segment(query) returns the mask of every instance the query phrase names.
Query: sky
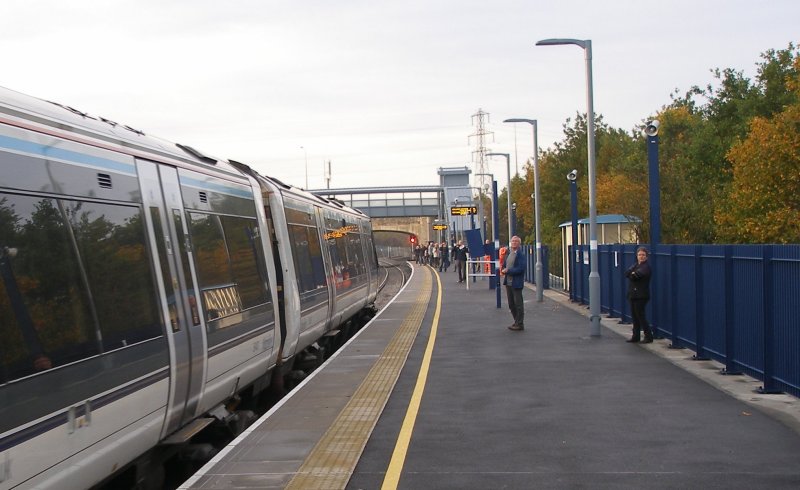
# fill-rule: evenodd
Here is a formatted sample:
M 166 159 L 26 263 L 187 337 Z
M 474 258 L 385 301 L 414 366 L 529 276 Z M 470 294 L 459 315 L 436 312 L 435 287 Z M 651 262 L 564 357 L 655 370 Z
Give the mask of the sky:
M 469 167 L 475 174 L 476 112 L 486 112 L 486 146 L 493 152 L 510 153 L 512 174 L 533 154 L 531 125 L 502 123 L 510 117 L 538 120 L 538 147 L 543 150 L 562 140 L 564 123 L 587 110 L 584 50 L 576 46 L 534 46 L 541 38 L 591 39 L 594 109 L 610 126 L 632 131 L 670 102 L 670 93 L 713 83 L 712 68 L 735 68 L 754 78 L 761 53 L 800 42 L 800 3 L 796 0 L 664 0 L 660 1 L 488 0 L 291 0 L 3 0 L 0 86 L 70 106 L 200 150 L 215 157 L 243 161 L 261 173 L 307 189 L 439 185 L 438 168 Z M 495 174 L 501 188 L 505 186 L 505 159 L 491 158 L 485 171 Z M 324 164 L 331 161 L 331 182 L 325 180 Z

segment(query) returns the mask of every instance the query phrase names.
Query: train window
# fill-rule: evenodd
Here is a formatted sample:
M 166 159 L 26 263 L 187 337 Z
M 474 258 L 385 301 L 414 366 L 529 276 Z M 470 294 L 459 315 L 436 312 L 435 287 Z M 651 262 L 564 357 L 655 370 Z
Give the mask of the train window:
M 358 286 L 365 280 L 361 277 L 367 270 L 364 262 L 362 241 L 357 222 L 350 217 L 336 213 L 326 212 L 325 217 L 327 241 L 333 265 L 337 290 L 342 290 Z
M 324 263 L 318 229 L 316 227 L 307 229 L 307 231 L 309 238 L 309 254 L 313 272 L 314 282 L 317 288 L 327 288 L 327 283 Z
M 305 203 L 286 198 L 285 203 L 285 212 L 293 250 L 293 260 L 298 276 L 298 286 L 301 293 L 327 288 L 327 283 L 318 229 L 316 223 L 313 206 Z
M 143 219 L 138 207 L 5 194 L 0 194 L 0 335 L 3 341 L 0 345 L 0 381 L 5 382 L 128 346 L 163 334 L 153 276 L 147 252 Z
M 377 270 L 378 266 L 376 253 L 374 251 L 374 243 L 373 238 L 371 234 L 363 235 L 366 240 L 366 260 L 369 265 L 369 270 Z
M 190 213 L 190 226 L 200 289 L 205 309 L 206 320 L 210 321 L 239 313 L 244 309 L 266 303 L 268 299 L 266 287 L 266 274 L 263 268 L 262 248 L 259 243 L 257 222 L 253 219 L 195 213 Z M 209 325 L 209 329 L 221 328 L 222 324 Z
M 243 306 L 247 308 L 266 303 L 268 299 L 266 286 L 267 282 L 267 275 L 264 267 L 263 248 L 260 241 L 260 231 L 256 220 L 252 219 L 223 216 L 222 221 L 234 280 L 238 287 Z
M 301 293 L 315 289 L 313 272 L 309 250 L 309 244 L 307 232 L 307 228 L 302 226 L 289 224 L 288 226 L 291 242 L 292 252 L 298 283 L 298 288 Z
M 289 224 L 289 232 L 291 237 L 293 252 L 293 260 L 298 277 L 299 289 L 301 293 L 326 288 L 326 283 L 324 267 L 317 229 L 312 227 L 307 227 Z

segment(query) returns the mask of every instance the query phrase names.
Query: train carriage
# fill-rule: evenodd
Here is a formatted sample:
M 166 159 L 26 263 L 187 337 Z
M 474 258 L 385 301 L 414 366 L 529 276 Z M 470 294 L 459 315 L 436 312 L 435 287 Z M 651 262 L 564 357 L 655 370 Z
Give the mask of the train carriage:
M 350 281 L 353 297 L 345 301 L 338 262 L 334 264 L 324 219 L 327 214 L 353 231 L 344 247 L 347 261 L 364 260 L 373 251 L 368 217 L 260 176 L 242 164 L 208 157 L 191 148 L 154 138 L 132 128 L 69 108 L 0 88 L 0 337 L 0 488 L 87 488 L 131 468 L 133 480 L 158 479 L 165 456 L 188 444 L 203 427 L 228 421 L 230 402 L 268 387 L 273 370 L 375 300 L 375 263 L 363 264 Z
M 283 275 L 294 279 L 284 283 L 286 342 L 282 349 L 284 359 L 288 358 L 303 350 L 366 307 L 374 302 L 377 292 L 377 265 L 369 217 L 358 211 L 287 185 L 277 180 L 259 176 L 267 213 L 272 219 L 273 231 L 283 253 L 277 254 L 284 260 L 280 265 Z

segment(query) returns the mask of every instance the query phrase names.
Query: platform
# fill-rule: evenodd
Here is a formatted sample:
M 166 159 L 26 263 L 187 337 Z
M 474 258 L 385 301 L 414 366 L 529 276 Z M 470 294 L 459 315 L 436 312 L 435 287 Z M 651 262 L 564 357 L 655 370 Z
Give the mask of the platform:
M 398 297 L 358 335 L 288 397 L 257 422 L 180 488 L 346 488 L 350 489 L 507 488 L 800 488 L 800 405 L 789 395 L 758 395 L 754 390 L 761 384 L 747 377 L 723 377 L 714 361 L 691 361 L 691 351 L 671 351 L 665 339 L 646 346 L 623 342 L 629 328 L 604 317 L 600 337 L 589 337 L 588 310 L 558 293 L 546 290 L 544 303 L 537 303 L 533 290 L 525 290 L 526 329 L 519 333 L 505 328 L 513 321 L 506 307 L 496 308 L 494 291 L 479 280 L 467 290 L 452 271 L 439 274 L 428 267 L 415 265 L 412 279 Z

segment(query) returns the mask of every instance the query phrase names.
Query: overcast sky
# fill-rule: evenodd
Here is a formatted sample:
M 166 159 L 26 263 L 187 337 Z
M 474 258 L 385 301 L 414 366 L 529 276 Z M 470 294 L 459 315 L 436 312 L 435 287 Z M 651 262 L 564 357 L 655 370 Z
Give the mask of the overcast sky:
M 611 126 L 631 130 L 670 102 L 670 93 L 713 82 L 710 68 L 737 68 L 752 77 L 761 52 L 784 48 L 800 39 L 800 0 L 705 0 L 619 1 L 535 0 L 292 0 L 3 0 L 0 46 L 3 54 L 0 86 L 81 109 L 220 157 L 243 161 L 263 173 L 302 187 L 317 188 L 324 188 L 323 161 L 332 161 L 331 187 L 436 185 L 438 167 L 473 166 L 473 115 L 480 109 L 489 113 L 487 145 L 494 151 L 512 153 L 512 169 L 532 154 L 531 126 L 501 123 L 511 117 L 538 119 L 540 149 L 561 140 L 565 120 L 587 110 L 584 53 L 578 46 L 535 47 L 535 41 L 551 37 L 592 40 L 595 109 Z M 505 186 L 505 162 L 494 159 L 489 168 Z

